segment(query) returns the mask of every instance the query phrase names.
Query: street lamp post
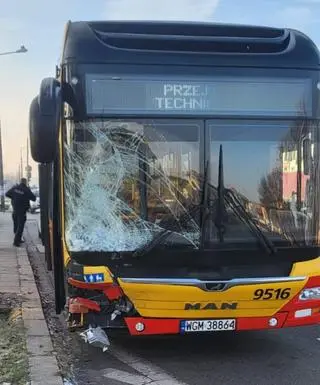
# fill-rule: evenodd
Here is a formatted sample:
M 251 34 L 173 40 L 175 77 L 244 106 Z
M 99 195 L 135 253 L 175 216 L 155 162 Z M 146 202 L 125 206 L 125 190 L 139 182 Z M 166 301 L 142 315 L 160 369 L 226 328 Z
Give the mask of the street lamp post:
M 22 46 L 18 49 L 14 51 L 1 52 L 0 55 L 0 56 L 9 55 L 22 53 L 26 53 L 28 51 L 26 47 L 24 45 L 20 45 Z
M 5 211 L 5 198 L 4 193 L 5 195 L 4 186 L 4 181 L 3 160 L 2 142 L 1 129 L 1 124 L 0 127 L 0 192 L 1 196 L 0 205 L 0 211 Z M 14 51 L 2 52 L 0 52 L 0 56 L 16 54 L 25 53 L 29 50 L 23 45 L 21 45 L 20 48 Z
M 29 159 L 29 140 L 27 137 L 27 151 L 26 168 L 26 176 L 28 184 L 28 185 L 30 184 L 31 176 L 32 167 L 30 166 Z
M 23 162 L 23 154 L 22 156 L 23 147 L 21 147 L 20 150 L 20 166 L 21 174 L 20 179 L 24 177 Z
M 29 157 L 29 138 L 27 138 L 27 142 L 26 146 L 21 146 L 20 149 L 20 155 L 19 174 L 19 179 L 23 178 L 24 176 L 27 180 L 28 184 L 29 184 L 31 179 L 31 175 L 32 167 L 30 166 Z M 26 156 L 23 155 L 23 154 L 26 149 Z

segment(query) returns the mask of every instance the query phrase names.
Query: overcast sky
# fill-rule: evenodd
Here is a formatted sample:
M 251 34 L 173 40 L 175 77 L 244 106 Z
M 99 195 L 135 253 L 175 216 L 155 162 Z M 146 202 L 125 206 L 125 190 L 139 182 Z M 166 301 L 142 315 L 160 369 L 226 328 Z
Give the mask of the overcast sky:
M 0 0 L 1 10 L 0 14 L 1 52 L 14 50 L 23 44 L 30 50 L 27 54 L 0 57 L 0 78 L 1 82 L 0 103 L 0 117 L 2 122 L 5 168 L 5 172 L 17 172 L 21 146 L 25 146 L 28 129 L 28 113 L 30 101 L 38 92 L 40 82 L 43 77 L 54 76 L 56 63 L 58 64 L 61 50 L 65 23 L 69 20 L 133 19 L 192 20 L 240 23 L 249 23 L 280 27 L 287 26 L 299 29 L 308 34 L 320 46 L 320 0 L 173 0 L 91 0 L 91 2 L 75 0 Z M 24 148 L 23 153 L 24 158 L 26 153 Z

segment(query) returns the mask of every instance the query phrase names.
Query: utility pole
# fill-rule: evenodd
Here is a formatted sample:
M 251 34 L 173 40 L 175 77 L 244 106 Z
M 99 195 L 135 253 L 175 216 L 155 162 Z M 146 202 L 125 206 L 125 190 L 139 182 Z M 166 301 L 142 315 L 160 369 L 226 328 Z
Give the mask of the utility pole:
M 27 181 L 28 185 L 29 185 L 31 177 L 31 175 L 29 163 L 29 141 L 27 137 L 27 157 L 26 164 L 27 162 L 26 169 L 26 173 Z
M 23 161 L 22 152 L 22 148 L 20 148 L 20 167 L 21 173 L 21 177 L 22 179 L 24 174 L 23 171 Z
M 5 195 L 4 186 L 4 179 L 3 164 L 3 160 L 2 141 L 1 122 L 0 120 L 0 192 L 1 196 L 0 209 L 3 213 L 5 210 L 5 198 L 4 193 Z

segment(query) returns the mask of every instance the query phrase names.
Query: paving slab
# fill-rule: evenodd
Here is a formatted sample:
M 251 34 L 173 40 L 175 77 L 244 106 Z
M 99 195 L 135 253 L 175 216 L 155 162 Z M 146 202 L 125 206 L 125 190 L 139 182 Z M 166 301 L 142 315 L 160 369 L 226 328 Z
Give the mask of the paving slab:
M 14 293 L 12 294 L 19 292 L 19 284 L 17 285 L 7 285 L 5 282 L 1 283 L 0 281 L 0 293 Z
M 55 357 L 38 355 L 36 356 L 31 356 L 30 359 L 31 369 L 30 367 L 31 385 L 63 385 L 63 382 L 59 372 Z
M 6 293 L 15 294 L 17 298 L 21 298 L 22 313 L 22 317 L 26 333 L 26 339 L 28 354 L 31 385 L 63 385 L 63 383 L 57 362 L 56 356 L 54 355 L 52 343 L 47 324 L 43 313 L 42 306 L 38 290 L 28 258 L 27 251 L 24 247 L 17 248 L 12 245 L 13 236 L 12 231 L 12 220 L 10 214 L 0 213 L 0 293 Z
M 21 281 L 21 291 L 23 292 L 27 291 L 28 292 L 33 292 L 38 293 L 38 291 L 36 283 L 31 281 Z
M 50 336 L 46 322 L 43 320 L 26 319 L 25 318 L 24 323 L 26 330 L 27 336 L 44 336 L 48 337 Z
M 31 308 L 23 307 L 22 309 L 23 319 L 26 320 L 43 320 L 45 319 L 44 316 L 42 309 L 37 308 Z
M 23 304 L 22 306 L 26 308 L 39 308 L 42 312 L 42 307 L 41 302 L 39 297 L 31 298 L 27 298 L 26 295 L 23 295 Z
M 48 356 L 52 355 L 53 349 L 51 338 L 46 336 L 29 336 L 31 337 L 27 337 L 27 347 L 28 353 L 29 353 L 34 356 Z
M 19 269 L 19 273 L 25 275 L 32 275 L 33 277 L 33 272 L 30 266 L 29 267 L 25 266 L 26 267 L 22 267 Z
M 21 282 L 25 281 L 26 282 L 31 282 L 29 281 L 33 282 L 34 281 L 34 277 L 32 275 L 32 277 L 28 274 L 20 274 L 20 280 Z
M 0 282 L 6 281 L 7 282 L 19 282 L 19 278 L 20 278 L 18 273 L 14 272 L 11 274 L 10 275 L 2 272 L 1 270 L 0 273 Z

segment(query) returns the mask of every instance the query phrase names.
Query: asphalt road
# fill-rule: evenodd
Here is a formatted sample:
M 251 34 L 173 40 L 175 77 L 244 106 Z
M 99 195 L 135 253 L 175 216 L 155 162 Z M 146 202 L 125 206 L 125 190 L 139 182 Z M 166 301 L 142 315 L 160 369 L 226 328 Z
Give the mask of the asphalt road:
M 113 333 L 110 337 L 111 347 L 109 352 L 104 353 L 99 349 L 85 344 L 74 333 L 70 340 L 70 345 L 77 344 L 80 348 L 75 359 L 77 363 L 76 367 L 81 371 L 82 375 L 75 373 L 75 384 L 119 385 L 123 384 L 184 385 L 311 385 L 320 384 L 320 332 L 319 327 L 305 327 L 301 328 L 258 332 L 244 332 L 236 334 L 231 332 L 219 332 L 208 335 L 193 335 L 178 337 L 151 337 L 135 338 L 124 335 L 117 335 Z M 28 241 L 39 245 L 35 222 L 28 224 L 29 236 Z M 44 255 L 38 252 L 38 262 L 44 259 Z M 70 350 L 75 351 L 75 346 L 69 346 Z

